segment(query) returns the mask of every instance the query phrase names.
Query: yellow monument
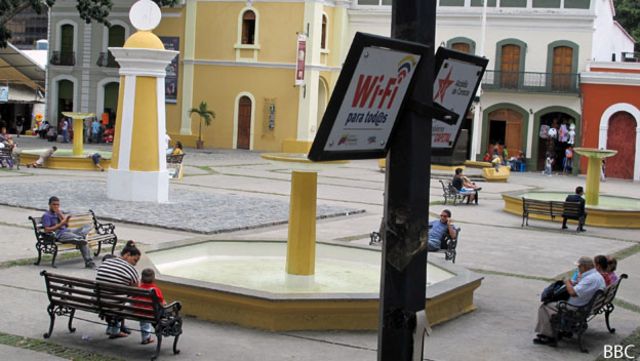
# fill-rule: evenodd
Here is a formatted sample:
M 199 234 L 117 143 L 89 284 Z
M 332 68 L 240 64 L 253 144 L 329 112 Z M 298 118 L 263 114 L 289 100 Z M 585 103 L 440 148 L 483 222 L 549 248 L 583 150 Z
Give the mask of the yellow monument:
M 166 74 L 166 67 L 178 52 L 165 50 L 161 40 L 150 31 L 160 23 L 161 15 L 159 7 L 151 0 L 139 0 L 132 6 L 129 15 L 131 23 L 138 31 L 129 37 L 122 48 L 109 48 L 120 66 L 120 85 L 112 159 L 107 180 L 107 196 L 112 199 L 134 201 L 168 202 L 169 179 L 166 166 L 166 140 L 164 78 Z

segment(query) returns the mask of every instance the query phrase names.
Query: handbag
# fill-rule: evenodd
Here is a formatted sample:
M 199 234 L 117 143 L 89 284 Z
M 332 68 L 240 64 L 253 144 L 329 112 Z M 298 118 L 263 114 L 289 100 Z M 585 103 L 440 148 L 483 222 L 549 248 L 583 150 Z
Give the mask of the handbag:
M 541 301 L 544 303 L 548 303 L 558 301 L 564 301 L 568 300 L 570 296 L 563 281 L 559 280 L 552 283 L 544 289 L 541 295 Z

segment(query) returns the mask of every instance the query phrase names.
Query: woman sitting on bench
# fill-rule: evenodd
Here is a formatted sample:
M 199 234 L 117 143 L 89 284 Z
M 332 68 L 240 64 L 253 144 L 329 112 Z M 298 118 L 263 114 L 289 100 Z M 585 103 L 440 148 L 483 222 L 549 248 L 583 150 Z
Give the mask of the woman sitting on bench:
M 474 183 L 469 180 L 466 176 L 462 174 L 463 170 L 462 168 L 456 168 L 454 178 L 453 176 L 452 183 L 453 187 L 457 189 L 460 193 L 462 195 L 467 197 L 467 204 L 471 202 L 471 201 L 475 201 L 475 204 L 478 204 L 478 191 L 483 188 L 479 187 Z

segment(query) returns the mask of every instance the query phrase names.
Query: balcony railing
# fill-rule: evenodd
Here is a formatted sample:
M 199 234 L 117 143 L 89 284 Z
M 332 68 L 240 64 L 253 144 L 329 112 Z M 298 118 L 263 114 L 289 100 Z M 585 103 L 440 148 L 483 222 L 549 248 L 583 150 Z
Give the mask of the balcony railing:
M 50 64 L 54 65 L 73 66 L 75 65 L 75 52 L 67 52 L 53 51 L 50 60 Z
M 622 59 L 620 59 L 624 62 L 640 62 L 640 52 L 622 52 Z
M 570 93 L 579 93 L 579 74 L 573 73 L 549 73 L 527 72 L 515 72 L 495 71 L 487 70 L 482 81 L 482 88 L 486 90 L 514 91 L 531 92 Z
M 109 52 L 101 52 L 98 59 L 96 63 L 98 66 L 103 67 L 118 68 L 119 66 L 118 62 L 116 61 L 114 56 Z

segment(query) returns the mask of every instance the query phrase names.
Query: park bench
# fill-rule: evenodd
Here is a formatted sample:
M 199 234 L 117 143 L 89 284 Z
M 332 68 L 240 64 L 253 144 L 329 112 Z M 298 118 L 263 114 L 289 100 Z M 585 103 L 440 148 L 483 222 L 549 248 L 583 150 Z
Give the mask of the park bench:
M 604 290 L 599 290 L 586 305 L 579 307 L 570 306 L 567 301 L 558 301 L 557 306 L 558 312 L 551 317 L 551 323 L 555 338 L 559 340 L 565 337 L 571 337 L 576 334 L 580 350 L 585 353 L 589 352 L 584 346 L 582 342 L 582 335 L 587 330 L 589 322 L 598 315 L 604 313 L 605 317 L 606 327 L 610 333 L 615 333 L 615 328 L 610 328 L 610 315 L 615 308 L 613 302 L 622 280 L 628 278 L 628 274 L 622 274 L 615 284 L 611 284 Z
M 446 205 L 449 199 L 451 199 L 454 206 L 457 203 L 462 204 L 464 200 L 469 198 L 469 194 L 462 194 L 459 190 L 455 188 L 451 182 L 444 182 L 443 180 L 439 180 L 442 187 L 443 191 L 444 204 Z M 475 194 L 476 200 L 476 204 L 478 197 L 478 191 L 476 191 Z
M 181 179 L 183 175 L 183 159 L 185 154 L 180 154 L 174 155 L 169 153 L 166 157 L 167 168 L 170 178 L 176 178 Z
M 86 239 L 90 248 L 97 248 L 93 255 L 97 256 L 100 254 L 102 245 L 111 245 L 111 254 L 113 254 L 117 243 L 117 236 L 115 233 L 115 225 L 111 223 L 100 223 L 95 216 L 91 209 L 88 213 L 78 214 L 72 214 L 67 228 L 79 228 L 88 224 L 93 227 L 88 234 Z M 59 242 L 54 232 L 45 232 L 42 222 L 42 217 L 33 217 L 29 216 L 33 226 L 36 238 L 36 249 L 38 253 L 37 261 L 33 264 L 39 265 L 43 254 L 52 254 L 52 260 L 51 265 L 55 268 L 55 261 L 58 253 L 62 251 L 75 250 L 76 246 L 74 244 L 62 243 Z
M 96 281 L 49 273 L 43 270 L 40 274 L 44 277 L 49 304 L 47 309 L 50 319 L 49 331 L 43 334 L 44 338 L 49 338 L 52 333 L 56 316 L 69 316 L 68 329 L 72 334 L 76 330 L 72 325 L 77 310 L 97 314 L 101 320 L 108 319 L 142 321 L 149 322 L 153 325 L 157 339 L 156 351 L 150 360 L 155 360 L 159 355 L 163 337 L 174 336 L 173 353 L 178 354 L 177 344 L 182 331 L 182 318 L 179 313 L 182 307 L 180 302 L 176 301 L 166 305 L 161 304 L 155 291 L 113 283 Z M 90 320 L 81 319 L 90 322 L 95 322 Z
M 554 220 L 556 216 L 561 217 L 566 217 L 570 219 L 578 220 L 580 229 L 583 225 L 584 227 L 585 216 L 582 212 L 580 202 L 545 201 L 530 199 L 522 197 L 523 213 L 522 215 L 523 219 L 521 227 L 528 226 L 528 219 L 530 214 L 536 214 L 548 216 L 553 220 Z
M 457 251 L 457 246 L 458 240 L 461 230 L 461 228 L 454 226 L 454 228 L 456 231 L 456 238 L 451 238 L 449 234 L 445 232 L 445 236 L 441 243 L 441 247 L 440 252 L 445 253 L 445 260 L 451 260 L 454 264 L 456 259 Z M 380 245 L 382 241 L 381 237 L 380 232 L 374 231 L 370 233 L 370 245 Z
M 5 147 L 0 149 L 0 167 L 9 167 L 9 165 L 13 165 L 18 169 L 19 169 L 20 163 L 20 159 L 19 154 L 15 154 L 13 153 L 11 148 L 6 146 Z

